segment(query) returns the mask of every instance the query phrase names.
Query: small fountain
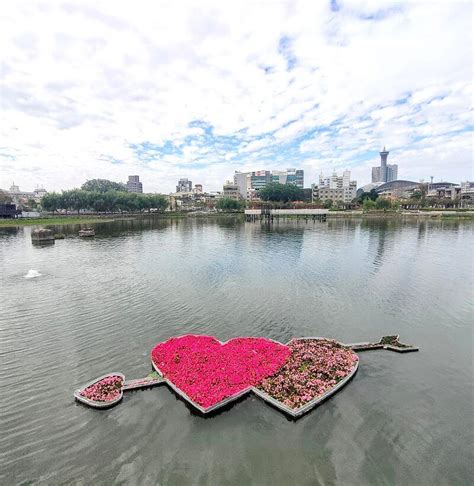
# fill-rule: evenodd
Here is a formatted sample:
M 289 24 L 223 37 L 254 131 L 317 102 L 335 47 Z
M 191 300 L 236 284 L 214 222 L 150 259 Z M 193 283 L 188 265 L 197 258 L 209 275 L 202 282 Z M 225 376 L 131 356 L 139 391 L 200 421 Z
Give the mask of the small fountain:
M 36 270 L 32 269 L 30 269 L 24 277 L 24 278 L 29 279 L 38 277 L 42 275 L 41 273 Z

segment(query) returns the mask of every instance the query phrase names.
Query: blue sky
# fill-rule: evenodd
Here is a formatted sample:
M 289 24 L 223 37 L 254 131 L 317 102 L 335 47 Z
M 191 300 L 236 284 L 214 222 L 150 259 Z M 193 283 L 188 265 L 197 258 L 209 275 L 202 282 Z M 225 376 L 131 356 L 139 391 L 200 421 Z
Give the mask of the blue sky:
M 140 174 L 146 191 L 170 193 L 181 176 L 203 185 L 205 190 L 220 190 L 225 179 L 231 179 L 235 170 L 283 169 L 293 167 L 305 169 L 306 187 L 316 180 L 319 174 L 350 169 L 360 185 L 370 181 L 370 167 L 379 163 L 378 151 L 386 144 L 390 162 L 399 164 L 399 177 L 412 180 L 428 179 L 458 181 L 473 178 L 472 111 L 472 19 L 470 2 L 353 2 L 341 1 L 221 2 L 213 1 L 193 2 L 65 1 L 31 2 L 22 0 L 4 5 L 0 14 L 0 98 L 2 113 L 0 128 L 0 187 L 7 188 L 13 180 L 25 190 L 41 184 L 51 191 L 76 187 L 91 177 L 125 180 L 129 174 Z

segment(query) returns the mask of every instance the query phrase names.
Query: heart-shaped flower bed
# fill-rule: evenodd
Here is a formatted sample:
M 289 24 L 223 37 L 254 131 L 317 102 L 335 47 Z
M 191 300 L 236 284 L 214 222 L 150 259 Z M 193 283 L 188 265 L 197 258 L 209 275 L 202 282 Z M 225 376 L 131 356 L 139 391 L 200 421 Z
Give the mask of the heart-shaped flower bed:
M 358 363 L 358 357 L 351 349 L 340 344 L 335 341 L 317 338 L 303 338 L 291 340 L 288 345 L 291 350 L 291 355 L 281 369 L 271 377 L 263 379 L 257 390 L 265 392 L 259 395 L 265 398 L 270 397 L 274 400 L 274 404 L 294 415 L 304 412 L 334 392 L 355 373 Z
M 202 411 L 206 412 L 216 408 L 248 391 L 267 377 L 277 372 L 284 364 L 290 353 L 289 347 L 265 338 L 236 338 L 223 343 L 211 336 L 187 335 L 173 338 L 159 344 L 152 350 L 151 358 L 155 368 L 178 393 L 182 394 Z
M 125 379 L 124 375 L 120 373 L 110 373 L 112 374 L 105 375 L 87 384 L 82 388 L 76 391 L 74 395 L 77 400 L 95 408 L 106 408 L 119 402 L 123 396 L 123 387 Z
M 116 399 L 120 396 L 123 383 L 123 378 L 117 375 L 110 375 L 103 378 L 81 391 L 81 395 L 91 400 L 102 402 L 112 401 Z

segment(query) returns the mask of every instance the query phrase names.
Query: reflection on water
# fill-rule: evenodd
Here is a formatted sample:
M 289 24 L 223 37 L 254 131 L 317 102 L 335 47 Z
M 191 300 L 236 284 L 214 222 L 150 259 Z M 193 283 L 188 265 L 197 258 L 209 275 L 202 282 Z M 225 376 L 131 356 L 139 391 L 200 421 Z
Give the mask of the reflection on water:
M 0 273 L 3 305 L 0 320 L 0 408 L 0 484 L 41 483 L 216 484 L 468 484 L 470 477 L 472 418 L 472 397 L 464 385 L 472 380 L 472 354 L 473 224 L 466 222 L 330 219 L 327 223 L 281 222 L 270 225 L 242 222 L 240 218 L 146 219 L 94 224 L 96 238 L 78 238 L 79 225 L 50 227 L 67 238 L 41 250 L 31 244 L 31 228 L 0 228 Z M 405 357 L 385 352 L 362 353 L 360 370 L 351 384 L 338 395 L 295 424 L 254 397 L 245 399 L 224 413 L 206 420 L 194 415 L 165 387 L 127 394 L 120 406 L 100 413 L 72 402 L 73 389 L 104 372 L 121 371 L 129 378 L 143 376 L 150 369 L 149 352 L 156 343 L 171 336 L 190 332 L 212 334 L 223 340 L 240 335 L 266 336 L 285 342 L 294 336 L 323 335 L 347 342 L 365 340 L 399 332 L 404 341 L 419 345 L 422 351 Z M 42 275 L 38 278 L 23 278 L 32 268 Z

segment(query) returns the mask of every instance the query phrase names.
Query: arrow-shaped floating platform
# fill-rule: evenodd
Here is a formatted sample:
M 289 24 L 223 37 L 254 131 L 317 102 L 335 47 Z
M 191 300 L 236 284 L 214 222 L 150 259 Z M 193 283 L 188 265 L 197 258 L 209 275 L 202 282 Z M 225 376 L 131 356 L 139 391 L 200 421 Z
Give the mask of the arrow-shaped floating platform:
M 151 372 L 147 377 L 138 379 L 126 380 L 124 375 L 120 373 L 111 373 L 100 377 L 88 383 L 73 393 L 76 400 L 93 408 L 102 409 L 109 408 L 117 404 L 122 400 L 124 391 L 128 391 L 151 387 L 165 383 L 164 379 L 155 372 Z
M 152 376 L 147 376 L 147 377 L 139 379 L 128 380 L 124 381 L 122 389 L 123 391 L 127 391 L 136 389 L 147 388 L 155 386 L 164 383 L 164 379 L 158 376 L 156 378 Z
M 378 349 L 382 349 L 394 351 L 400 353 L 414 352 L 419 351 L 419 348 L 414 346 L 402 343 L 399 340 L 399 335 L 394 335 L 390 336 L 383 336 L 379 342 L 375 343 L 366 342 L 360 343 L 354 343 L 346 345 L 350 347 L 355 351 L 365 351 Z
M 304 403 L 290 404 L 274 398 L 271 383 L 268 390 L 261 384 L 269 381 L 265 378 L 259 385 L 254 383 L 243 388 L 206 408 L 200 405 L 175 384 L 165 372 L 157 367 L 152 355 L 152 363 L 155 370 L 144 378 L 125 380 L 125 376 L 121 373 L 115 372 L 104 375 L 88 383 L 74 392 L 74 396 L 77 401 L 94 408 L 101 409 L 109 408 L 120 402 L 123 397 L 123 392 L 151 387 L 166 384 L 198 411 L 205 415 L 225 406 L 240 397 L 251 392 L 291 417 L 296 418 L 304 414 L 343 387 L 355 374 L 358 368 L 359 361 L 355 352 L 382 349 L 403 353 L 418 351 L 417 347 L 401 343 L 398 335 L 383 336 L 378 342 L 368 342 L 348 344 L 343 344 L 336 341 L 318 337 L 292 339 L 286 346 L 273 340 L 273 344 L 282 347 L 293 347 L 293 353 L 297 353 L 298 346 L 306 346 L 307 342 L 320 342 L 324 345 L 337 348 L 340 352 L 353 355 L 349 371 L 342 376 L 336 374 L 333 380 L 333 386 L 315 394 L 310 400 Z M 277 372 L 268 376 L 271 381 L 280 371 L 285 369 L 296 355 L 292 354 Z M 187 335 L 172 339 L 167 341 L 187 338 L 202 339 L 202 336 Z M 324 363 L 319 363 L 317 369 L 312 371 L 318 374 L 324 367 Z M 320 355 L 320 349 L 310 348 L 314 351 L 315 361 Z M 203 337 L 208 340 L 212 339 L 216 341 L 220 347 L 226 345 L 208 336 Z M 236 338 L 237 340 L 248 339 L 258 341 L 264 338 Z M 180 363 L 180 358 L 177 354 L 174 359 L 176 363 Z M 302 367 L 310 366 L 307 362 L 302 362 Z M 313 374 L 308 377 L 313 380 Z

